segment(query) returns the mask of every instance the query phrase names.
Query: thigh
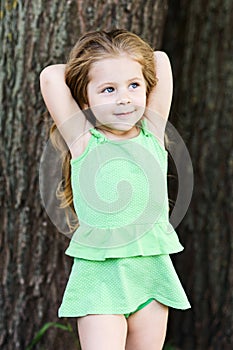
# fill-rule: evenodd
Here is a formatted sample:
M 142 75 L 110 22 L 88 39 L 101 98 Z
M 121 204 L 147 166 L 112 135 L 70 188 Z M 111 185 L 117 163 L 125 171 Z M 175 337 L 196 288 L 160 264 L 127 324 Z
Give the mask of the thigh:
M 161 350 L 163 346 L 166 335 L 168 315 L 168 307 L 154 300 L 140 310 L 131 315 L 127 320 L 128 326 L 128 333 L 126 341 L 126 350 Z
M 127 331 L 127 321 L 123 315 L 110 315 L 112 314 L 100 315 L 95 314 L 81 317 L 77 319 L 79 338 L 82 350 L 125 350 L 125 346 Z

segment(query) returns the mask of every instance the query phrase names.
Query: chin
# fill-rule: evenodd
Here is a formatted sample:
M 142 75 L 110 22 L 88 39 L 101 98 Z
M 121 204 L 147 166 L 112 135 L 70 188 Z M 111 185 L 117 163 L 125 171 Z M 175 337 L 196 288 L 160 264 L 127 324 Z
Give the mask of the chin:
M 123 131 L 128 131 L 132 129 L 135 125 L 135 124 L 116 124 L 111 127 L 111 128 L 116 130 Z

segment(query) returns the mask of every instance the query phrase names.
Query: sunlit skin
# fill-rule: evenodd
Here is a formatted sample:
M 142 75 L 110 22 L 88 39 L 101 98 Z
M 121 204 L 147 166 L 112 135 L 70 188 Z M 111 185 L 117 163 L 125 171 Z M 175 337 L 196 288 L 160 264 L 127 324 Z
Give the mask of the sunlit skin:
M 104 59 L 96 62 L 92 65 L 89 73 L 90 81 L 87 88 L 88 100 L 89 104 L 85 108 L 91 107 L 94 113 L 96 118 L 100 123 L 100 128 L 110 135 L 125 138 L 133 137 L 139 132 L 135 124 L 142 118 L 146 105 L 146 84 L 143 75 L 141 65 L 126 54 L 122 55 Z

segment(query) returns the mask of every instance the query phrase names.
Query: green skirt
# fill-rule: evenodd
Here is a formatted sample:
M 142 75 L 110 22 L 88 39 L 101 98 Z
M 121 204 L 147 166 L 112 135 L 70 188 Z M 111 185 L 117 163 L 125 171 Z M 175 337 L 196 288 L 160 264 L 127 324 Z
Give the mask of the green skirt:
M 178 309 L 187 309 L 191 307 L 186 295 L 172 263 L 170 255 L 141 256 L 122 258 L 109 258 L 104 261 L 87 260 L 75 257 L 69 279 L 64 293 L 62 303 L 58 311 L 58 317 L 79 317 L 91 314 L 127 314 L 134 311 L 143 303 L 152 298 L 165 305 Z

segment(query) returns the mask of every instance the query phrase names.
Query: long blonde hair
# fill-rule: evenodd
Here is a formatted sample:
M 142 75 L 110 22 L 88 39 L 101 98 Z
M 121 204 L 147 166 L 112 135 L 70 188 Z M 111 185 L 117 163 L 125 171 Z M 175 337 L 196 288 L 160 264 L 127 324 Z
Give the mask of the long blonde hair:
M 65 74 L 65 79 L 73 97 L 82 110 L 84 105 L 88 105 L 87 88 L 90 79 L 89 72 L 92 64 L 105 58 L 116 57 L 124 53 L 128 55 L 134 60 L 141 64 L 142 68 L 142 72 L 146 83 L 146 93 L 147 97 L 157 82 L 154 60 L 154 55 L 153 50 L 149 44 L 133 33 L 123 29 L 115 29 L 109 32 L 103 31 L 98 31 L 90 32 L 82 36 L 77 42 L 71 51 L 66 65 Z M 58 184 L 57 195 L 61 202 L 61 208 L 70 209 L 75 216 L 72 193 L 71 182 L 70 163 L 71 155 L 64 143 L 60 140 L 61 136 L 58 132 L 54 133 L 57 125 L 53 124 L 51 130 L 50 136 L 54 145 L 62 151 L 63 174 L 64 179 Z M 96 126 L 96 121 L 94 115 L 84 111 L 86 118 L 90 121 L 93 126 Z M 71 230 L 78 228 L 78 220 L 72 224 L 67 215 L 67 222 Z

